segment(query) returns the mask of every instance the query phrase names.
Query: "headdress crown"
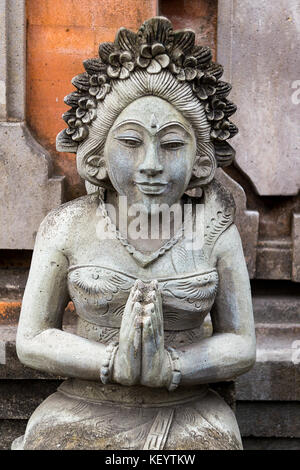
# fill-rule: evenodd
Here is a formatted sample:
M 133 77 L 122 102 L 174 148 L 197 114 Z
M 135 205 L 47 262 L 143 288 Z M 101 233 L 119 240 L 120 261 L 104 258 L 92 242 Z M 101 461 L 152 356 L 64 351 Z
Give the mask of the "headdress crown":
M 195 45 L 195 33 L 191 30 L 182 30 L 174 31 L 171 23 L 166 17 L 154 17 L 144 22 L 136 34 L 125 28 L 121 28 L 118 32 L 114 42 L 106 42 L 99 45 L 99 58 L 89 59 L 84 61 L 85 72 L 73 78 L 72 83 L 77 90 L 66 97 L 64 102 L 72 108 L 62 116 L 69 126 L 57 136 L 57 149 L 74 152 L 80 142 L 88 136 L 89 130 L 88 125 L 97 117 L 97 102 L 102 101 L 111 90 L 111 85 L 114 80 L 127 80 L 136 69 L 145 70 L 150 74 L 158 74 L 163 70 L 167 70 L 176 77 L 179 82 L 188 82 L 194 93 L 203 104 L 207 118 L 211 125 L 211 138 L 215 148 L 216 158 L 219 166 L 225 166 L 231 163 L 234 156 L 234 150 L 226 141 L 238 132 L 237 127 L 228 119 L 236 110 L 236 106 L 226 98 L 232 89 L 230 84 L 220 80 L 223 73 L 223 67 L 213 62 L 211 50 L 206 46 Z

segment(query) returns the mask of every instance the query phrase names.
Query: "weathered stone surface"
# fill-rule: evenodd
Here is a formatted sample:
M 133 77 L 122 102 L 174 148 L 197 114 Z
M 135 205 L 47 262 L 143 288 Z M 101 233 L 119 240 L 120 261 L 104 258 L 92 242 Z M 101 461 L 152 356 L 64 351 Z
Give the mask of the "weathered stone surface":
M 300 282 L 300 214 L 298 213 L 294 213 L 293 215 L 292 238 L 292 279 L 293 281 Z
M 293 401 L 300 400 L 300 344 L 299 340 L 300 336 L 300 324 L 284 324 L 256 324 L 257 350 L 256 363 L 253 369 L 246 374 L 237 378 L 236 385 L 236 394 L 238 400 L 259 400 L 263 401 L 278 400 Z
M 259 240 L 257 248 L 256 279 L 289 280 L 292 278 L 292 245 L 290 239 L 284 240 Z
M 0 420 L 7 419 L 14 419 L 23 420 L 28 419 L 33 412 L 49 395 L 55 392 L 60 383 L 58 380 L 34 380 L 31 379 L 27 380 L 0 380 L 0 394 L 1 398 L 0 405 Z
M 62 200 L 62 187 L 63 177 L 49 177 L 51 165 L 49 154 L 34 140 L 24 123 L 0 123 L 0 198 L 2 202 L 0 208 L 1 227 L 0 232 L 0 249 L 32 249 L 34 245 L 35 235 L 42 220 L 51 209 L 58 206 Z
M 299 12 L 299 4 L 297 0 L 278 0 L 274 2 L 263 2 L 259 0 L 248 2 L 228 0 L 218 0 L 218 62 L 225 66 L 225 75 L 233 84 L 233 97 L 238 106 L 237 124 L 240 130 L 240 135 L 236 137 L 237 147 L 236 163 L 252 181 L 260 195 L 290 195 L 297 194 L 300 184 L 299 146 L 297 142 L 299 106 L 293 97 L 296 81 L 299 77 L 299 48 L 298 33 L 300 21 Z
M 256 211 L 247 210 L 246 203 L 246 196 L 243 188 L 221 169 L 218 168 L 216 178 L 230 191 L 234 198 L 236 206 L 236 216 L 235 221 L 241 236 L 244 253 L 250 278 L 254 278 L 256 271 L 256 260 L 258 237 L 259 213 Z
M 298 402 L 241 402 L 237 401 L 237 419 L 243 436 L 264 437 L 278 437 L 285 438 L 289 437 L 298 438 L 300 437 L 300 428 L 299 424 L 300 420 L 300 407 Z
M 13 440 L 17 438 L 21 435 L 23 435 L 26 428 L 27 420 L 11 419 L 13 420 L 0 420 L 0 450 L 10 450 Z
M 244 437 L 243 442 L 244 450 L 300 450 L 300 439 L 294 438 L 258 438 Z
M 299 321 L 300 313 L 300 295 L 277 295 L 272 292 L 270 295 L 265 294 L 255 295 L 252 297 L 253 301 L 254 315 L 256 322 L 261 323 L 292 323 L 296 323 Z
M 62 202 L 62 187 L 63 177 L 51 178 L 51 161 L 48 154 L 34 139 L 25 124 L 25 56 L 25 0 L 17 0 L 11 1 L 1 0 L 1 8 L 0 25 L 2 32 L 0 42 L 1 51 L 0 68 L 0 187 L 0 218 L 1 222 L 0 233 L 0 249 L 32 249 L 39 224 L 48 212 Z
M 299 364 L 294 364 L 290 361 L 270 361 L 263 362 L 257 361 L 253 369 L 242 377 L 237 379 L 236 386 L 236 394 L 238 400 L 249 401 L 255 400 L 260 401 L 273 401 L 284 400 L 289 401 L 300 400 L 300 393 L 299 389 L 300 385 L 300 379 Z

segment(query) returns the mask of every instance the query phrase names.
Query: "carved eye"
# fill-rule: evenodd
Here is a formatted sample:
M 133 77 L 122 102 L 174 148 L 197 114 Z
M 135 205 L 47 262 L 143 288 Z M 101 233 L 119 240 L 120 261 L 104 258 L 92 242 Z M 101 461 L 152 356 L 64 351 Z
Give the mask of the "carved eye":
M 125 146 L 128 147 L 135 148 L 139 147 L 142 143 L 142 140 L 136 137 L 130 136 L 120 136 L 115 138 Z
M 177 139 L 179 140 L 175 140 L 161 141 L 161 147 L 166 150 L 177 150 L 181 148 L 185 145 L 185 142 L 181 140 Z

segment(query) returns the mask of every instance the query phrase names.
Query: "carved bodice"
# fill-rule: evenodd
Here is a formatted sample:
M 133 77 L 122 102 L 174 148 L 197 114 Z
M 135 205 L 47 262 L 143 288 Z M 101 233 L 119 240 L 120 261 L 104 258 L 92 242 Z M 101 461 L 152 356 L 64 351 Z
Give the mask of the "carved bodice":
M 75 266 L 70 268 L 68 277 L 69 291 L 79 317 L 93 324 L 105 327 L 120 327 L 122 317 L 125 305 L 136 278 L 125 273 L 98 266 Z M 217 291 L 218 275 L 215 268 L 207 271 L 186 275 L 157 279 L 162 296 L 164 319 L 164 326 L 166 330 L 182 330 L 194 328 L 200 325 L 212 306 Z M 143 279 L 146 283 L 150 279 Z
M 91 339 L 104 341 L 115 335 L 120 327 L 124 308 L 131 289 L 136 279 L 140 279 L 147 283 L 154 279 L 158 281 L 162 297 L 164 321 L 164 328 L 166 332 L 198 331 L 214 302 L 218 286 L 218 273 L 210 255 L 216 241 L 232 222 L 234 209 L 231 198 L 227 199 L 219 193 L 224 190 L 219 183 L 214 182 L 212 186 L 206 190 L 203 202 L 206 214 L 209 214 L 209 219 L 205 216 L 204 244 L 200 248 L 191 249 L 189 240 L 184 235 L 172 247 L 146 267 L 138 265 L 118 239 L 106 240 L 103 255 L 94 262 L 74 263 L 70 265 L 68 273 L 68 289 L 79 319 L 78 333 Z M 118 251 L 120 256 L 109 256 Z

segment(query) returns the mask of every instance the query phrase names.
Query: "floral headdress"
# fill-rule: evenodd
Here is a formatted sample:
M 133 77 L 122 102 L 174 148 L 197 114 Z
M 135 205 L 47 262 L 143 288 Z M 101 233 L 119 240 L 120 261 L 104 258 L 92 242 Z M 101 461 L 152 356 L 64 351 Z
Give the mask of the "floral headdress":
M 99 58 L 84 60 L 85 72 L 73 78 L 72 83 L 78 90 L 65 97 L 65 102 L 72 108 L 62 116 L 69 127 L 61 132 L 57 138 L 57 149 L 65 151 L 76 152 L 79 143 L 83 141 L 89 134 L 89 124 L 97 117 L 97 105 L 112 89 L 111 83 L 116 80 L 127 80 L 135 70 L 144 70 L 151 74 L 158 74 L 163 70 L 168 70 L 180 82 L 188 82 L 193 92 L 203 104 L 207 119 L 211 124 L 211 140 L 215 148 L 215 154 L 218 166 L 225 166 L 231 163 L 234 157 L 234 150 L 226 141 L 235 135 L 238 131 L 237 127 L 228 119 L 236 110 L 236 106 L 226 98 L 232 89 L 230 84 L 220 80 L 223 73 L 223 67 L 213 62 L 211 50 L 206 46 L 195 45 L 195 33 L 190 30 L 182 30 L 174 31 L 170 21 L 163 17 L 156 17 L 144 22 L 140 29 L 135 33 L 125 28 L 119 29 L 114 42 L 100 43 L 99 50 Z

